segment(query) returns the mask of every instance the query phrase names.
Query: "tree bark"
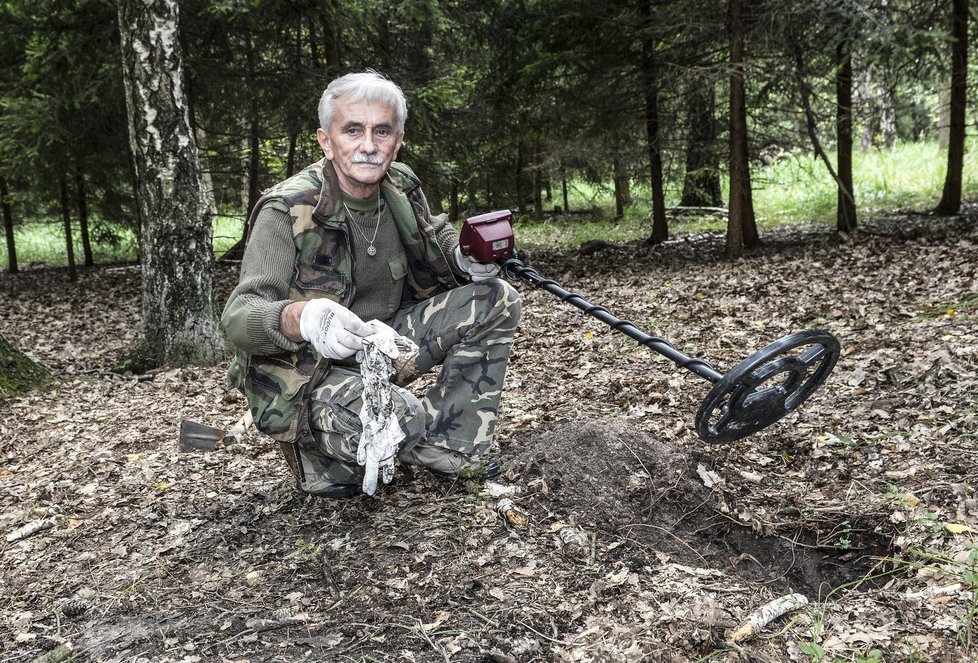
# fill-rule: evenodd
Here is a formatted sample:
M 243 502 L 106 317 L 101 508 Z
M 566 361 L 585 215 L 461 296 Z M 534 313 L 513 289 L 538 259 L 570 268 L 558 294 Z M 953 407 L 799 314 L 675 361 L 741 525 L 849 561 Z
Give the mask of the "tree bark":
M 245 219 L 249 218 L 252 208 L 257 203 L 260 193 L 259 180 L 260 158 L 260 122 L 258 101 L 260 96 L 255 80 L 257 66 L 255 61 L 256 57 L 255 49 L 250 35 L 246 41 L 246 58 L 248 66 L 247 76 L 250 90 L 248 147 L 247 176 L 247 199 L 245 207 Z M 244 240 L 247 244 L 249 224 L 244 223 Z
M 73 283 L 77 281 L 77 270 L 75 261 L 69 199 L 67 179 L 64 173 L 62 172 L 59 179 L 60 197 L 60 202 L 66 246 L 66 255 L 68 264 L 69 276 L 69 281 Z
M 542 158 L 539 138 L 536 138 L 534 144 L 534 157 L 533 186 L 534 220 L 539 221 L 543 221 L 542 174 Z
M 521 215 L 526 215 L 526 201 L 524 193 L 523 181 L 524 159 L 524 150 L 523 143 L 521 140 L 517 146 L 517 153 L 515 179 L 515 186 L 518 204 L 518 208 Z M 475 209 L 474 201 L 470 195 L 469 208 L 471 211 Z
M 836 123 L 837 127 L 837 163 L 838 171 L 837 194 L 837 231 L 848 232 L 855 230 L 857 223 L 857 215 L 854 197 L 852 161 L 853 142 L 852 85 L 852 61 L 849 46 L 846 42 L 840 41 L 836 53 L 837 68 L 836 79 L 837 113 Z
M 616 156 L 613 160 L 614 177 L 613 175 L 615 205 L 616 211 L 615 218 L 619 219 L 623 218 L 625 205 L 624 193 L 622 183 L 624 178 L 622 165 L 620 158 Z
M 6 178 L 0 177 L 0 207 L 2 210 L 7 250 L 7 268 L 10 273 L 17 273 L 19 270 L 18 266 L 14 233 L 12 208 L 9 199 L 9 195 Z
M 561 166 L 560 170 L 562 194 L 563 206 L 563 213 L 569 213 L 568 187 L 565 167 Z
M 4 336 L 0 333 L 0 400 L 21 394 L 33 389 L 41 387 L 50 382 L 52 378 L 47 369 L 41 365 L 35 362 L 11 345 Z
M 938 146 L 940 150 L 945 150 L 949 149 L 950 143 L 951 105 L 950 98 L 951 84 L 950 77 L 946 72 L 942 72 L 939 77 L 938 88 Z
M 688 130 L 689 134 L 686 151 L 686 160 L 683 190 L 680 206 L 691 207 L 718 207 L 722 205 L 719 171 L 714 154 L 714 147 L 717 137 L 715 113 L 715 91 L 711 81 L 703 81 L 699 84 L 695 84 L 688 90 L 686 101 Z
M 649 155 L 650 175 L 652 194 L 652 234 L 646 241 L 652 244 L 662 243 L 668 239 L 668 223 L 666 218 L 661 147 L 660 142 L 658 97 L 659 84 L 655 51 L 656 46 L 652 39 L 653 0 L 645 0 L 640 3 L 646 28 L 643 32 L 642 47 L 642 64 L 643 88 L 646 116 L 646 132 Z
M 213 304 L 213 275 L 212 228 L 204 200 L 196 142 L 191 129 L 183 85 L 182 57 L 177 33 L 178 11 L 176 0 L 120 0 L 118 13 L 131 147 L 138 185 L 141 224 L 142 328 L 135 348 L 120 368 L 138 371 L 159 366 L 214 365 L 223 359 L 224 351 Z
M 873 78 L 873 68 L 870 63 L 859 76 L 855 89 L 855 106 L 861 109 L 860 116 L 861 127 L 859 148 L 862 153 L 866 153 L 873 147 L 876 125 L 875 114 L 872 109 L 875 105 L 872 98 Z
M 958 213 L 961 207 L 963 166 L 965 135 L 966 87 L 967 82 L 968 0 L 952 0 L 952 36 L 954 40 L 952 48 L 952 57 L 949 134 L 947 172 L 941 200 L 936 209 L 938 215 L 953 215 Z
M 728 28 L 730 44 L 730 160 L 728 217 L 725 253 L 727 258 L 734 259 L 743 255 L 744 248 L 754 246 L 759 243 L 753 206 L 749 162 L 744 71 L 744 33 L 742 0 L 728 0 Z
M 84 173 L 76 165 L 75 178 L 75 184 L 76 204 L 79 216 L 79 225 L 83 251 L 83 262 L 86 267 L 90 267 L 94 265 L 94 261 L 89 229 L 88 218 L 87 195 Z

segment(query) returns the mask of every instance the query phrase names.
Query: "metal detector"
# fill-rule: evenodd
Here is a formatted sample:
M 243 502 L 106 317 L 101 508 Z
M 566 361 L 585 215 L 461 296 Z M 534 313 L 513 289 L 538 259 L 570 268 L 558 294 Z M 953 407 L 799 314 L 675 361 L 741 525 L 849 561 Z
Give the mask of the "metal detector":
M 726 374 L 721 374 L 706 361 L 684 354 L 663 338 L 647 335 L 632 322 L 619 319 L 605 307 L 589 303 L 580 295 L 568 291 L 524 264 L 516 255 L 511 211 L 497 211 L 466 219 L 460 235 L 461 252 L 482 263 L 498 263 L 509 277 L 522 279 L 535 287 L 546 290 L 679 365 L 714 384 L 700 407 L 695 420 L 697 434 L 708 443 L 723 443 L 741 439 L 775 423 L 807 400 L 827 378 L 838 360 L 841 349 L 838 338 L 823 330 L 805 330 L 792 333 L 768 345 L 741 362 Z

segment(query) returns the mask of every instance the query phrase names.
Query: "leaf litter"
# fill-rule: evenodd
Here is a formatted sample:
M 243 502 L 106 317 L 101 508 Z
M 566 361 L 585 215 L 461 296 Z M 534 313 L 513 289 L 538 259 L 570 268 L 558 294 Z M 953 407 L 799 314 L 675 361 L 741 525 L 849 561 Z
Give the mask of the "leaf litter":
M 978 364 L 978 209 L 951 220 L 908 214 L 870 222 L 849 237 L 803 227 L 766 233 L 764 246 L 736 262 L 723 261 L 721 235 L 682 235 L 662 246 L 612 245 L 593 252 L 535 252 L 523 257 L 539 272 L 725 371 L 769 342 L 802 328 L 824 328 L 841 339 L 844 353 L 827 384 L 793 415 L 742 442 L 711 447 L 695 436 L 692 418 L 711 385 L 549 295 L 522 285 L 524 316 L 507 380 L 497 451 L 508 467 L 503 480 L 484 488 L 401 468 L 376 497 L 337 503 L 298 495 L 275 446 L 254 431 L 213 451 L 178 453 L 177 435 L 182 418 L 226 429 L 241 417 L 244 400 L 224 386 L 224 367 L 162 370 L 138 376 L 111 373 L 139 330 L 139 271 L 131 266 L 85 269 L 74 285 L 56 268 L 1 275 L 2 333 L 59 376 L 51 388 L 0 403 L 0 633 L 0 661 L 34 661 L 47 654 L 77 661 L 691 661 L 808 661 L 816 651 L 847 661 L 879 651 L 885 660 L 967 661 L 975 658 L 978 501 L 975 472 Z M 761 626 L 750 640 L 732 642 L 736 628 L 762 606 L 794 593 L 809 602 Z M 232 286 L 237 266 L 220 264 L 217 277 L 220 302 Z

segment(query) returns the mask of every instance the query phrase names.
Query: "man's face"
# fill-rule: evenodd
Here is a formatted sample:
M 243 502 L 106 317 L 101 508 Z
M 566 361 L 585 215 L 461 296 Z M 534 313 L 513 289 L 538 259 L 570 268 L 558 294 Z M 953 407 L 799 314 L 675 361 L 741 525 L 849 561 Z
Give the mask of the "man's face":
M 335 167 L 341 188 L 345 193 L 356 198 L 369 198 L 376 194 L 390 164 L 394 160 L 403 141 L 403 134 L 397 134 L 394 109 L 386 104 L 370 101 L 350 102 L 340 98 L 335 101 L 333 120 L 327 131 L 317 129 L 317 137 L 326 157 Z

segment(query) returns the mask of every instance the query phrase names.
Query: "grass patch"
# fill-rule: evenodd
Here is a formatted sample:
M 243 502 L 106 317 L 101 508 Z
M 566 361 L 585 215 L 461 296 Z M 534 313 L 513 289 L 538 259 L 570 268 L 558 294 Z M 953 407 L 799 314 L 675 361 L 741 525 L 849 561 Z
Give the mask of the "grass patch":
M 19 224 L 13 229 L 19 266 L 23 269 L 34 267 L 63 267 L 68 265 L 64 228 L 60 220 L 56 222 L 35 222 Z M 91 234 L 93 257 L 95 264 L 134 263 L 138 256 L 136 234 L 129 228 L 96 228 Z M 235 244 L 242 235 L 244 220 L 242 216 L 217 216 L 213 225 L 213 244 L 215 255 L 220 256 Z M 81 235 L 77 227 L 72 227 L 74 257 L 77 266 L 84 263 Z M 0 240 L 0 266 L 6 267 L 8 263 L 6 240 Z
M 898 144 L 887 150 L 876 149 L 853 153 L 854 188 L 860 219 L 889 211 L 910 209 L 927 210 L 934 208 L 940 200 L 946 174 L 946 153 L 934 142 Z M 765 167 L 752 166 L 753 200 L 759 231 L 792 224 L 813 223 L 835 228 L 837 186 L 822 162 L 810 154 L 795 153 Z M 569 189 L 571 210 L 587 209 L 587 213 L 560 216 L 539 223 L 523 217 L 517 225 L 517 244 L 523 248 L 536 249 L 575 246 L 594 239 L 620 242 L 643 239 L 651 234 L 650 192 L 647 186 L 632 186 L 634 204 L 627 208 L 622 219 L 615 220 L 612 190 L 577 185 Z M 717 216 L 669 218 L 670 235 L 725 231 L 725 220 Z M 978 157 L 972 136 L 965 154 L 963 199 L 978 199 Z M 666 206 L 677 206 L 681 191 L 677 189 L 666 189 Z M 727 195 L 727 181 L 721 178 L 723 197 Z

